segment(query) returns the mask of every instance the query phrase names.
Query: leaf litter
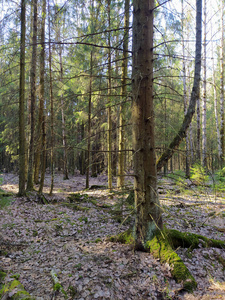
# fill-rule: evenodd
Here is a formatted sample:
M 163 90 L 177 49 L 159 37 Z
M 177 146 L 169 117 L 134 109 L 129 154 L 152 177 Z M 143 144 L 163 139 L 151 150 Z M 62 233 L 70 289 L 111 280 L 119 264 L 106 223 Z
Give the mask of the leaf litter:
M 130 224 L 118 223 L 110 212 L 119 200 L 117 194 L 109 194 L 107 190 L 91 190 L 83 192 L 96 200 L 91 202 L 88 197 L 84 197 L 80 206 L 87 208 L 86 210 L 74 210 L 68 206 L 64 206 L 65 199 L 70 193 L 81 192 L 85 184 L 85 178 L 81 176 L 75 176 L 65 182 L 57 175 L 53 197 L 47 197 L 50 203 L 46 205 L 40 205 L 34 195 L 22 198 L 15 198 L 11 204 L 0 211 L 0 268 L 4 269 L 7 273 L 6 281 L 12 281 L 12 274 L 19 274 L 19 279 L 29 293 L 38 299 L 127 299 L 188 299 L 225 299 L 225 254 L 223 249 L 206 248 L 200 247 L 191 251 L 181 248 L 175 250 L 183 260 L 195 278 L 198 284 L 197 290 L 192 294 L 178 294 L 183 284 L 177 284 L 171 276 L 169 264 L 162 264 L 150 254 L 134 251 L 131 245 L 124 245 L 109 241 L 108 237 L 122 232 L 128 228 Z M 189 195 L 168 193 L 165 182 L 163 188 L 165 192 L 160 194 L 164 221 L 168 228 L 197 233 L 210 238 L 225 240 L 225 218 L 224 214 L 225 204 L 223 197 L 214 199 L 210 194 L 193 194 Z M 18 178 L 12 174 L 4 174 L 2 189 L 15 193 L 18 189 Z M 60 290 L 54 292 L 51 274 L 53 270 L 67 296 Z M 106 177 L 102 176 L 93 180 L 93 184 L 106 185 Z M 47 193 L 48 181 L 44 191 Z M 4 245 L 10 245 L 4 251 Z M 47 181 L 51 179 L 47 177 Z

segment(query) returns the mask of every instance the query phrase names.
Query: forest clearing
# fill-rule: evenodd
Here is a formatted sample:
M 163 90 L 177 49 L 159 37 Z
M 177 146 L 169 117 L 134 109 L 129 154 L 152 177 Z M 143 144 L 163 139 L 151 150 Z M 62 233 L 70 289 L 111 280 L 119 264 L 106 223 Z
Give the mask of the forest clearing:
M 119 192 L 116 188 L 110 192 L 106 189 L 107 177 L 102 175 L 97 178 L 91 178 L 91 186 L 99 189 L 85 189 L 85 177 L 80 175 L 74 176 L 69 180 L 62 180 L 62 175 L 57 175 L 53 196 L 48 196 L 50 178 L 47 174 L 44 194 L 49 203 L 41 204 L 36 193 L 32 192 L 27 197 L 14 197 L 18 190 L 18 176 L 11 174 L 2 174 L 1 193 L 10 193 L 8 197 L 1 197 L 0 204 L 0 232 L 1 236 L 0 245 L 0 267 L 6 274 L 5 279 L 0 281 L 7 283 L 12 282 L 16 277 L 21 282 L 27 292 L 38 300 L 59 299 L 169 299 L 216 299 L 225 299 L 225 250 L 213 247 L 204 248 L 200 243 L 197 249 L 179 248 L 175 250 L 185 263 L 197 282 L 197 287 L 193 294 L 181 290 L 183 283 L 176 283 L 171 274 L 169 264 L 161 262 L 148 253 L 135 251 L 132 244 L 124 244 L 110 241 L 110 237 L 124 231 L 133 224 L 132 205 L 126 201 L 128 193 Z M 160 200 L 163 212 L 164 224 L 169 228 L 176 229 L 182 232 L 196 233 L 209 238 L 225 241 L 225 206 L 224 193 L 220 192 L 216 194 L 210 187 L 190 186 L 190 181 L 186 180 L 178 181 L 168 177 L 161 177 L 159 181 Z M 54 271 L 60 283 L 60 288 L 54 291 L 54 282 L 51 274 Z M 74 201 L 69 200 L 75 195 Z M 133 187 L 130 181 L 130 189 Z

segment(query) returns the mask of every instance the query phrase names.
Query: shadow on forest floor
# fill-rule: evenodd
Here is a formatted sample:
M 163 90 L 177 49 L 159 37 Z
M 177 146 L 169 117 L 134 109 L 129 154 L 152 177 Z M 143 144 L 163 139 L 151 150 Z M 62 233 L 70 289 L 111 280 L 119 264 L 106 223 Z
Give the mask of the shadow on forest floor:
M 0 267 L 6 271 L 6 282 L 12 281 L 15 274 L 28 292 L 39 299 L 86 299 L 190 299 L 225 299 L 225 255 L 224 250 L 212 248 L 200 248 L 192 250 L 181 248 L 175 250 L 183 260 L 198 283 L 197 290 L 193 294 L 178 295 L 183 284 L 177 284 L 171 276 L 169 264 L 162 264 L 149 253 L 134 252 L 131 246 L 108 241 L 109 236 L 126 230 L 133 220 L 131 206 L 124 203 L 127 194 L 122 194 L 115 190 L 110 194 L 106 188 L 107 176 L 102 176 L 90 179 L 90 185 L 101 186 L 103 188 L 85 190 L 85 177 L 79 175 L 72 177 L 68 180 L 63 180 L 61 175 L 56 175 L 54 193 L 47 205 L 38 204 L 34 196 L 19 198 L 14 197 L 8 206 L 0 208 Z M 159 184 L 160 198 L 163 210 L 164 223 L 169 228 L 201 234 L 209 238 L 218 239 L 225 241 L 225 201 L 223 195 L 217 196 L 213 195 L 210 189 L 206 187 L 200 191 L 197 187 L 180 190 L 179 186 L 173 185 L 170 179 L 160 179 Z M 4 191 L 16 194 L 18 190 L 18 177 L 12 174 L 3 174 L 3 181 L 1 187 Z M 67 296 L 61 291 L 54 291 L 51 271 L 54 271 Z M 45 194 L 49 191 L 50 177 L 46 176 Z M 66 197 L 77 192 L 81 195 L 73 200 Z M 122 215 L 118 208 L 123 210 Z

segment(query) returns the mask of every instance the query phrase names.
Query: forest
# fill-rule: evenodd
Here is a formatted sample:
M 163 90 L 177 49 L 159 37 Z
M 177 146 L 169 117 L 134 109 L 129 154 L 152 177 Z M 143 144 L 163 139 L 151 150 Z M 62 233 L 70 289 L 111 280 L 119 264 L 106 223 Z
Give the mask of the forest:
M 192 300 L 225 299 L 225 120 L 224 85 L 225 57 L 224 24 L 225 4 L 223 0 L 101 0 L 0 0 L 0 292 L 0 300 L 109 299 Z

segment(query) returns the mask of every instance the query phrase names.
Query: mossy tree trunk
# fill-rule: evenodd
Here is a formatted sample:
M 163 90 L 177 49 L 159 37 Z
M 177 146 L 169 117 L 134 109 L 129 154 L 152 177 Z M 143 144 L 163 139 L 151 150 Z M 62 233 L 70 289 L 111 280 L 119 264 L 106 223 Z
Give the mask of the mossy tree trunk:
M 146 242 L 154 236 L 156 231 L 162 228 L 162 222 L 161 213 L 157 190 L 157 180 L 155 150 L 154 129 L 153 94 L 153 22 L 154 0 L 134 0 L 133 7 L 133 61 L 132 80 L 133 102 L 132 112 L 133 128 L 134 164 L 134 173 L 135 175 L 134 186 L 136 219 L 134 232 L 135 236 L 135 243 L 136 249 L 144 249 Z

